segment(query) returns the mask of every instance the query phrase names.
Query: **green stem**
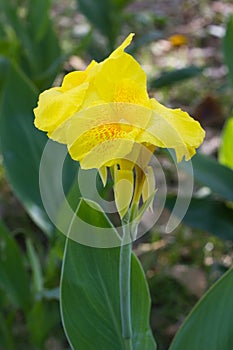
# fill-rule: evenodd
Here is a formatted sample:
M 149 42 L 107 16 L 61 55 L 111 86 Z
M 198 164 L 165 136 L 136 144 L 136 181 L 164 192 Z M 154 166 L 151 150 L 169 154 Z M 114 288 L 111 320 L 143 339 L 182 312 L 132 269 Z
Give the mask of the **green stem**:
M 124 349 L 127 350 L 133 350 L 132 339 L 130 338 L 128 339 L 124 339 Z
M 125 341 L 125 350 L 132 350 L 132 332 L 131 313 L 130 286 L 131 264 L 131 258 L 132 246 L 130 232 L 130 228 L 129 223 L 123 223 L 123 233 L 122 242 L 120 250 L 120 264 L 119 269 L 120 291 L 120 307 L 121 313 L 122 331 L 122 335 Z

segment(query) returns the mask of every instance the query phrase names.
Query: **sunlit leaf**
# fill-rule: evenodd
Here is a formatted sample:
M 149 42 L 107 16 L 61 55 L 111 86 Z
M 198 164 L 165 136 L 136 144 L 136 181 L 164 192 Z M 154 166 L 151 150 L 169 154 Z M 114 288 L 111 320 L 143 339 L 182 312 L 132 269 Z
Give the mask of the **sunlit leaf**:
M 219 159 L 220 163 L 229 167 L 232 169 L 233 169 L 233 117 L 232 117 L 227 120 L 223 131 L 222 138 L 222 142 L 221 146 L 219 150 Z

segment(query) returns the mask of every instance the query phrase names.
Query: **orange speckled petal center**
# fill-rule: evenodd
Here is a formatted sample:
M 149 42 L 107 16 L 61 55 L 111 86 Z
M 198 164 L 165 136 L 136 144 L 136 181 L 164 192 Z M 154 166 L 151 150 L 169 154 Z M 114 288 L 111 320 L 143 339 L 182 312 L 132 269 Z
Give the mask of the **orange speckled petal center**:
M 80 161 L 90 152 L 94 152 L 96 158 L 100 159 L 103 153 L 103 148 L 105 156 L 110 160 L 113 154 L 112 147 L 116 147 L 116 141 L 121 139 L 122 145 L 124 140 L 129 140 L 134 141 L 139 130 L 131 125 L 125 124 L 107 124 L 101 125 L 95 128 L 91 129 L 84 133 L 69 145 L 68 145 L 71 156 L 75 159 Z M 98 149 L 94 150 L 97 145 L 102 145 Z M 121 149 L 125 155 L 124 147 L 121 147 Z M 118 154 L 119 152 L 113 152 Z

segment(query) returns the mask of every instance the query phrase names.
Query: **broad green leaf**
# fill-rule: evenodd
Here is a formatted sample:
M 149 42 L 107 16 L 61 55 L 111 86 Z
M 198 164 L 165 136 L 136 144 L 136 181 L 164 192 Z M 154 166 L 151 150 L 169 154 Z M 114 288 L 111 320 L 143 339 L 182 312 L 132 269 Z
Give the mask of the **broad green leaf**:
M 43 299 L 34 304 L 33 307 L 28 315 L 27 322 L 30 333 L 31 338 L 34 344 L 36 344 L 44 349 L 43 343 L 52 332 L 53 330 L 57 335 L 58 328 L 61 332 L 59 309 L 59 305 L 57 301 L 52 300 L 48 301 Z
M 219 159 L 220 163 L 229 167 L 233 170 L 233 117 L 232 117 L 227 120 L 223 131 L 222 138 L 222 143 L 219 150 Z
M 33 124 L 34 117 L 33 112 L 38 96 L 38 92 L 32 84 L 18 68 L 11 66 L 8 73 L 0 110 L 0 141 L 7 177 L 15 193 L 26 209 L 32 218 L 40 228 L 49 234 L 53 231 L 53 227 L 46 213 L 41 199 L 39 181 L 39 171 L 42 153 L 48 140 L 46 134 L 37 130 Z M 46 188 L 50 189 L 50 196 L 56 197 L 57 162 L 58 156 L 66 150 L 63 146 L 53 142 L 53 152 L 50 156 L 49 164 L 43 170 L 44 176 L 49 184 Z M 64 164 L 64 176 L 63 180 L 66 185 L 65 193 L 68 190 L 73 181 L 76 165 L 69 158 Z M 54 203 L 59 207 L 60 203 Z
M 39 295 L 43 290 L 43 280 L 42 271 L 40 263 L 39 258 L 36 252 L 32 242 L 30 239 L 27 239 L 26 242 L 27 249 L 29 261 L 32 272 L 33 288 L 33 292 L 36 296 L 37 293 Z
M 33 124 L 33 114 L 32 109 L 36 102 L 37 95 L 37 91 L 30 83 L 20 71 L 12 66 L 7 77 L 2 104 L 0 111 L 0 135 L 1 149 L 4 160 L 4 164 L 9 181 L 13 188 L 16 194 L 37 224 L 46 232 L 51 232 L 52 227 L 44 211 L 40 196 L 39 183 L 39 168 L 41 155 L 46 142 L 46 136 L 35 128 Z
M 49 11 L 50 7 L 50 0 L 29 0 L 28 5 L 28 16 L 27 14 L 29 24 L 30 32 L 31 36 L 36 40 L 34 41 L 39 41 L 45 35 L 49 25 L 50 25 Z
M 17 12 L 13 2 L 6 0 L 2 0 L 0 3 L 0 8 L 2 11 L 2 21 L 1 25 L 3 29 L 3 33 L 1 38 L 6 40 L 14 50 L 8 50 L 8 58 L 14 62 L 16 62 L 24 72 L 40 90 L 44 90 L 50 86 L 58 73 L 61 61 L 65 59 L 61 55 L 58 39 L 53 27 L 52 22 L 49 16 L 50 0 L 29 0 L 27 4 L 22 3 L 18 5 Z M 21 17 L 20 13 L 25 13 L 25 15 Z
M 232 88 L 233 86 L 233 59 L 232 61 L 233 53 L 233 15 L 230 15 L 226 27 L 226 32 L 223 41 L 223 50 L 225 62 L 228 68 L 229 74 L 229 78 Z
M 108 40 L 109 46 L 109 50 L 113 50 L 117 36 L 119 31 L 120 23 L 121 13 L 114 2 L 110 0 L 99 0 L 98 2 L 94 0 L 77 0 L 78 5 L 81 12 L 85 15 L 92 25 L 100 31 Z
M 68 238 L 67 239 L 64 257 L 61 285 L 61 306 L 63 322 L 68 339 L 75 350 L 89 350 L 100 349 L 125 350 L 124 340 L 121 334 L 121 323 L 119 297 L 119 247 L 115 248 L 96 248 L 82 245 Z M 149 325 L 150 299 L 145 277 L 141 267 L 136 257 L 132 254 L 131 283 L 131 309 L 133 333 L 133 350 L 155 350 L 156 348 Z M 84 207 L 80 206 L 77 215 L 89 217 L 89 223 L 93 225 L 100 225 L 101 220 L 104 228 L 108 221 L 103 212 L 99 214 L 97 221 L 93 213 L 88 216 L 87 207 L 85 207 L 85 213 L 81 213 Z M 98 227 L 96 227 L 96 233 L 98 236 Z M 115 235 L 114 230 L 112 227 L 112 234 Z
M 30 290 L 30 286 L 29 279 L 23 260 L 23 255 L 13 238 L 11 238 L 10 233 L 6 229 L 0 222 L 0 286 L 6 293 L 12 303 L 17 307 L 21 308 L 25 311 L 29 310 L 31 297 Z
M 4 58 L 0 56 L 0 98 L 1 100 L 1 95 L 4 88 L 4 86 L 6 79 L 9 66 L 9 62 Z
M 5 0 L 1 0 L 0 5 L 2 26 L 6 26 L 7 25 L 13 28 L 19 37 L 24 41 L 25 31 L 22 25 L 22 18 L 21 21 L 18 15 L 18 11 L 16 11 L 16 4 L 11 1 Z
M 195 180 L 204 185 L 210 188 L 216 194 L 224 199 L 229 201 L 233 201 L 233 171 L 227 167 L 217 162 L 214 158 L 198 153 L 192 159 L 193 168 L 194 172 L 194 176 Z M 184 168 L 185 170 L 185 163 Z
M 191 227 L 202 230 L 206 231 L 219 237 L 223 239 L 232 240 L 233 242 L 233 208 L 229 207 L 225 203 L 221 202 L 212 196 L 202 198 L 192 198 L 187 212 L 182 222 Z M 166 207 L 172 210 L 177 197 L 171 196 L 166 199 Z
M 120 9 L 126 6 L 131 2 L 134 0 L 111 0 L 116 7 L 116 8 Z
M 190 66 L 184 68 L 173 70 L 167 72 L 163 72 L 159 77 L 150 81 L 149 84 L 150 88 L 155 89 L 161 88 L 165 86 L 169 86 L 173 84 L 177 83 L 183 80 L 193 78 L 199 75 L 203 72 L 203 67 L 194 66 Z
M 204 350 L 208 349 L 215 350 L 232 350 L 233 338 L 232 326 L 233 312 L 233 299 L 232 295 L 233 277 L 233 270 L 231 269 L 209 290 L 195 307 L 182 326 L 175 337 L 169 349 L 170 350 Z
M 6 323 L 6 321 L 2 316 L 0 313 L 0 349 L 15 350 L 16 348 L 16 346 L 14 340 L 12 336 L 12 332 L 11 331 Z
M 30 71 L 24 66 L 25 71 L 30 78 L 39 89 L 43 90 L 51 86 L 60 69 L 61 64 L 64 60 L 66 56 L 62 56 L 59 45 L 57 36 L 54 30 L 51 22 L 49 21 L 46 27 L 46 31 L 44 28 L 44 35 L 36 41 L 32 35 L 30 39 L 33 44 L 31 49 L 32 55 L 30 58 Z M 23 68 L 23 58 L 21 65 Z

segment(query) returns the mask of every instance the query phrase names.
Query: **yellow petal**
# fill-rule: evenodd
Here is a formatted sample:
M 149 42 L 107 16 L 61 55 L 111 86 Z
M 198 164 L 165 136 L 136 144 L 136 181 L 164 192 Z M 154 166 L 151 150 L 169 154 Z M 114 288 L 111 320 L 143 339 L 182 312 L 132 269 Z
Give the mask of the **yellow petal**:
M 136 60 L 130 55 L 124 52 L 124 50 L 130 43 L 134 34 L 130 34 L 125 40 L 109 57 L 99 64 L 98 68 L 98 72 L 95 72 L 95 79 L 92 88 L 99 96 L 99 98 L 107 102 L 126 102 L 141 103 L 141 97 L 137 100 L 138 91 L 140 90 L 140 96 L 144 95 L 143 101 L 148 99 L 146 87 L 146 75 L 144 71 Z M 124 94 L 118 94 L 119 88 L 124 90 Z M 129 98 L 127 101 L 125 97 L 129 94 Z M 136 91 L 136 95 L 133 97 L 133 92 Z M 126 88 L 126 83 L 128 80 L 127 89 Z M 122 100 L 119 98 L 123 96 Z
M 144 105 L 145 107 L 149 107 L 150 103 L 149 104 L 149 99 L 145 86 L 134 81 L 135 80 L 126 79 L 122 79 L 122 80 L 116 83 L 114 92 L 113 101 L 122 103 L 126 102 L 127 103 L 131 103 L 139 105 Z
M 90 64 L 87 66 L 86 70 L 85 70 L 89 77 L 90 73 L 93 73 L 94 70 L 97 69 L 97 68 L 99 64 L 94 60 L 92 60 Z
M 145 178 L 142 190 L 142 196 L 143 202 L 146 202 L 148 198 L 152 196 L 152 195 L 155 191 L 155 178 L 154 169 L 150 166 L 148 166 L 145 171 Z M 152 201 L 151 205 L 153 203 Z
M 104 187 L 106 186 L 107 180 L 107 175 L 108 175 L 107 171 L 107 167 L 105 166 L 101 167 L 99 170 L 99 174 Z
M 80 164 L 83 169 L 97 168 L 98 169 L 103 166 L 110 166 L 113 164 L 118 163 L 119 159 L 123 158 L 132 150 L 134 142 L 120 138 L 119 139 L 107 140 L 104 142 L 99 143 L 95 142 L 89 144 L 82 139 L 80 139 L 69 148 L 69 152 L 71 156 L 74 160 L 79 160 Z M 84 142 L 80 145 L 79 140 Z M 92 140 L 89 141 L 92 142 Z
M 124 53 L 116 59 L 112 59 L 110 58 L 104 61 L 103 65 L 100 67 L 99 71 L 96 75 L 95 79 L 94 84 L 91 88 L 95 90 L 98 94 L 101 99 L 107 102 L 114 102 L 114 98 L 116 97 L 116 91 L 120 86 L 124 84 L 124 90 L 126 90 L 126 83 L 127 81 L 132 83 L 132 88 L 128 82 L 128 86 L 129 94 L 132 96 L 131 88 L 134 90 L 139 91 L 143 91 L 144 94 L 148 99 L 146 89 L 146 75 L 141 67 L 138 62 L 129 55 Z M 117 102 L 132 102 L 132 98 L 128 101 L 126 101 L 124 96 L 123 101 L 117 98 Z M 137 103 L 135 97 L 133 102 Z M 135 89 L 136 85 L 140 87 Z
M 129 46 L 135 34 L 134 33 L 130 33 L 120 46 L 115 50 L 112 53 L 109 57 L 112 58 L 116 58 L 123 53 L 125 48 Z
M 85 82 L 90 82 L 91 80 L 95 75 L 98 69 L 98 64 L 97 62 L 93 60 L 87 67 L 84 71 L 74 71 L 65 75 L 65 76 L 62 83 L 61 90 L 64 92 L 73 88 L 75 88 Z
M 143 142 L 161 147 L 172 148 L 176 151 L 177 161 L 181 161 L 184 156 L 187 161 L 195 154 L 197 148 L 203 141 L 205 134 L 199 123 L 189 116 L 188 113 L 184 112 L 179 109 L 171 109 L 164 106 L 154 99 L 151 99 L 153 111 L 153 115 L 146 129 L 142 131 L 137 140 L 139 142 Z
M 64 92 L 71 89 L 76 87 L 82 84 L 85 80 L 87 76 L 87 75 L 85 71 L 73 71 L 65 76 L 62 83 L 61 90 L 62 91 Z
M 97 138 L 92 142 L 99 142 L 118 137 L 123 137 L 129 135 L 129 139 L 132 139 L 130 132 L 133 131 L 135 135 L 140 132 L 140 129 L 146 129 L 150 122 L 154 112 L 150 109 L 142 106 L 129 103 L 103 103 L 84 110 L 81 110 L 75 114 L 66 122 L 66 126 L 68 137 L 67 143 L 70 145 L 75 142 L 85 133 L 90 132 L 90 136 L 89 138 L 87 133 L 84 138 L 86 138 L 89 142 L 90 137 Z
M 52 88 L 41 93 L 39 97 L 38 106 L 34 109 L 35 119 L 35 126 L 41 130 L 49 132 L 49 136 L 53 138 L 53 133 L 60 125 L 77 111 L 80 107 L 82 103 L 86 93 L 88 87 L 88 83 L 85 83 L 77 87 L 63 92 L 62 92 L 61 88 Z M 60 130 L 60 132 L 57 137 L 54 137 L 55 140 L 59 140 L 59 142 L 66 142 L 64 138 L 64 130 Z
M 73 159 L 81 161 L 81 166 L 99 168 L 100 164 L 105 165 L 104 161 L 109 164 L 110 160 L 124 157 L 132 150 L 135 141 L 142 128 L 146 128 L 151 118 L 152 110 L 137 105 L 120 103 L 113 103 L 111 104 L 106 104 L 94 107 L 78 113 L 73 117 L 67 121 L 67 125 L 65 127 L 67 135 L 67 142 L 70 153 Z M 138 159 L 132 155 L 131 159 Z
M 134 179 L 132 170 L 124 170 L 118 169 L 115 165 L 114 174 L 114 193 L 117 209 L 122 219 L 128 210 L 132 199 L 133 193 L 134 183 Z

